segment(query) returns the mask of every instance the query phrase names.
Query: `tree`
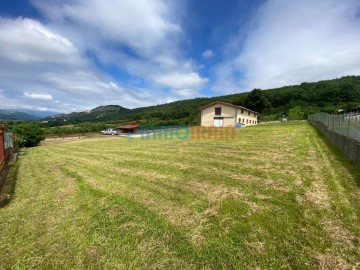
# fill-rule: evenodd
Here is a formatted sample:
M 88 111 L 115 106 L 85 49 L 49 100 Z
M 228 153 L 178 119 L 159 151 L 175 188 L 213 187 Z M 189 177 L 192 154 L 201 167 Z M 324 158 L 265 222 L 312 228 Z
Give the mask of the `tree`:
M 30 147 L 37 146 L 41 141 L 45 139 L 44 130 L 37 124 L 29 122 L 22 122 L 24 123 L 19 123 L 14 126 L 13 133 L 14 133 L 16 138 L 15 143 L 16 146 L 21 147 Z
M 268 112 L 269 111 L 271 107 L 271 103 L 269 101 L 263 94 L 261 90 L 262 89 L 253 89 L 246 98 L 244 106 L 260 113 Z
M 297 106 L 293 107 L 293 108 L 289 110 L 289 119 L 293 120 L 297 120 L 304 119 L 304 112 L 302 111 L 300 106 Z

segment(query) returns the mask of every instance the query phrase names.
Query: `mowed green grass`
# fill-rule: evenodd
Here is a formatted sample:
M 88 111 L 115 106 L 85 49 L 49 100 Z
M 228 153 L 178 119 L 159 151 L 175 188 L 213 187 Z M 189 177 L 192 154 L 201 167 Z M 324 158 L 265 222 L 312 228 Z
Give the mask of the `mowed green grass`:
M 237 130 L 235 140 L 147 140 L 110 137 L 74 140 L 27 149 L 25 155 L 18 160 L 20 166 L 15 194 L 11 203 L 0 211 L 0 268 L 7 269 L 233 269 L 360 269 L 360 191 L 359 170 L 344 159 L 306 122 L 298 123 L 262 125 Z

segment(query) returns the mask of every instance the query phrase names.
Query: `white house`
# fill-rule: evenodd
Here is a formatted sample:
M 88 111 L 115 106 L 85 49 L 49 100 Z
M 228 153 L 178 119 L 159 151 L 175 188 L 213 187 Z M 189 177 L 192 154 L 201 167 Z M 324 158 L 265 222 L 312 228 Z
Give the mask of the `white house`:
M 201 108 L 200 107 L 201 113 L 201 126 L 212 126 L 219 127 L 234 126 L 237 124 L 241 124 L 245 126 L 256 125 L 258 122 L 257 117 L 258 113 L 254 111 L 241 106 L 236 105 L 219 101 L 210 104 Z

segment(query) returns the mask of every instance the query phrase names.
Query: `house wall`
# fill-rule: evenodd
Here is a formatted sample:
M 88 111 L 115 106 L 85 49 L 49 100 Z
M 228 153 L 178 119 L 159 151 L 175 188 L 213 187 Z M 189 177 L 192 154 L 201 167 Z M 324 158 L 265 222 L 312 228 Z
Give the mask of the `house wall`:
M 214 117 L 224 117 L 224 126 L 234 126 L 235 122 L 236 108 L 222 104 L 213 104 L 215 105 L 206 108 L 201 111 L 201 125 L 204 126 L 213 126 L 214 124 Z M 217 107 L 222 107 L 221 115 L 217 116 L 216 114 L 215 116 L 215 108 L 219 108 Z
M 241 109 L 238 109 L 237 118 L 237 123 L 241 123 L 246 125 L 247 126 L 252 125 L 256 125 L 258 120 L 257 119 L 257 114 L 252 112 L 251 111 L 249 116 L 249 111 L 245 109 L 244 108 L 243 113 L 241 113 Z M 239 118 L 241 118 L 241 121 L 239 121 Z
M 244 109 L 242 114 L 241 109 L 226 105 L 222 104 L 215 104 L 211 106 L 206 108 L 201 111 L 201 126 L 214 126 L 214 117 L 224 117 L 224 126 L 233 126 L 237 123 L 241 123 L 246 126 L 255 125 L 257 124 L 257 114 L 250 111 L 250 116 L 248 110 Z M 215 115 L 215 108 L 219 108 L 217 107 L 222 107 L 222 112 L 221 116 Z M 241 121 L 238 119 L 241 118 Z

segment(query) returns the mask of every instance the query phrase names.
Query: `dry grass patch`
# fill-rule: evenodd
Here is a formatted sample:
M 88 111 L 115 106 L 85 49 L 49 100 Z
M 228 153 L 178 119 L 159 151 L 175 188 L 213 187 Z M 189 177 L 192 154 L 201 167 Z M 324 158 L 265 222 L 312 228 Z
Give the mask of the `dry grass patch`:
M 318 207 L 322 208 L 329 211 L 330 209 L 330 201 L 328 193 L 325 186 L 320 182 L 314 182 L 310 188 L 306 190 L 305 195 L 306 201 L 307 201 L 313 204 Z
M 357 237 L 342 225 L 338 223 L 340 223 L 340 221 L 332 220 L 323 220 L 321 224 L 328 235 L 333 241 L 334 245 L 338 246 L 340 245 L 344 247 L 344 248 L 353 249 L 359 248 L 360 240 L 358 237 Z
M 316 257 L 317 265 L 317 269 L 322 270 L 335 270 L 333 269 L 340 270 L 345 270 L 356 269 L 355 266 L 352 266 L 346 262 L 346 260 L 328 253 L 328 254 L 323 255 L 319 255 Z M 357 266 L 360 266 L 358 263 Z

